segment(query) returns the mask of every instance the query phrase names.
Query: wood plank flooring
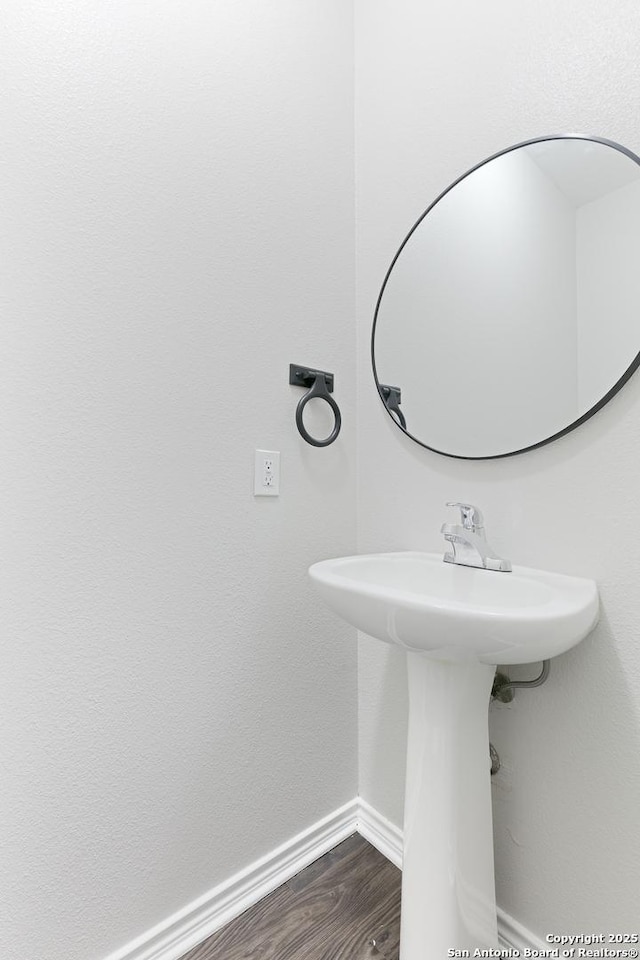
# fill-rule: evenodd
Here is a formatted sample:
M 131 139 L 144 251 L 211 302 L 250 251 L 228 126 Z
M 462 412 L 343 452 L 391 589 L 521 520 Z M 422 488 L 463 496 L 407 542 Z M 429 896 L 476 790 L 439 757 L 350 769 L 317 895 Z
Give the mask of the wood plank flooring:
M 357 834 L 349 838 L 185 955 L 183 960 L 399 960 L 400 902 L 401 872 Z

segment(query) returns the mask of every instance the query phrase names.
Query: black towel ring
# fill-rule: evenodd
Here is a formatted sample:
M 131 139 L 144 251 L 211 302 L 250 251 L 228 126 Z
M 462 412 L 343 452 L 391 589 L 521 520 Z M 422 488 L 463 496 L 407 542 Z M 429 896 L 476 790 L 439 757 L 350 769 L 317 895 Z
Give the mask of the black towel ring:
M 296 412 L 296 423 L 298 430 L 305 441 L 311 445 L 318 447 L 326 447 L 335 441 L 341 429 L 341 414 L 335 399 L 331 396 L 334 380 L 333 374 L 293 364 L 289 366 L 289 384 L 309 388 L 297 405 Z M 324 439 L 318 439 L 310 435 L 304 425 L 303 418 L 304 408 L 309 401 L 315 398 L 325 400 L 333 410 L 335 421 L 333 429 L 328 437 Z

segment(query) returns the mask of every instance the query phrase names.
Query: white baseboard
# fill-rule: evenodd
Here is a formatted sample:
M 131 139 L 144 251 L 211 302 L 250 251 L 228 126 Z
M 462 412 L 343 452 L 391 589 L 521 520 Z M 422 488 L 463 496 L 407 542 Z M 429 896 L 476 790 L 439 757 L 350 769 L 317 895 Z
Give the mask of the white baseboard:
M 357 829 L 359 833 L 393 864 L 402 870 L 403 837 L 402 830 L 384 817 L 363 799 L 358 797 L 358 816 Z
M 542 941 L 526 928 L 498 906 L 497 912 L 498 916 L 498 930 L 501 946 L 518 950 L 522 956 L 525 948 L 541 951 L 550 949 L 550 944 Z
M 105 960 L 177 960 L 231 920 L 238 916 L 357 830 L 358 816 L 358 800 L 354 799 L 207 893 L 136 939 L 108 956 Z
M 356 798 L 218 886 L 125 946 L 109 955 L 105 960 L 178 960 L 212 934 L 355 832 L 359 833 L 397 867 L 402 868 L 402 831 L 361 798 Z M 547 945 L 498 907 L 498 931 L 501 946 L 514 948 L 522 953 L 525 947 L 540 950 Z

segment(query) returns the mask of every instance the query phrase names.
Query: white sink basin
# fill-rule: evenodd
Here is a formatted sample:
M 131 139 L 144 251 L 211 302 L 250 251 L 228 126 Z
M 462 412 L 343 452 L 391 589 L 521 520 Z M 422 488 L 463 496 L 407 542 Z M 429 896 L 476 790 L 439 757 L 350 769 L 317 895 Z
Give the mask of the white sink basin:
M 438 659 L 457 660 L 469 658 L 488 664 L 512 664 L 539 661 L 561 654 L 583 640 L 594 626 L 598 616 L 598 593 L 595 581 L 515 566 L 510 574 L 444 563 L 441 555 L 416 552 L 402 552 L 347 557 L 322 561 L 311 566 L 309 574 L 326 603 L 345 620 L 371 636 Z
M 453 949 L 498 948 L 493 857 L 488 711 L 495 665 L 538 661 L 556 656 L 579 643 L 597 623 L 598 595 L 594 581 L 518 567 L 508 574 L 444 563 L 441 555 L 407 552 L 341 558 L 315 563 L 308 572 L 326 603 L 346 621 L 377 639 L 400 645 L 406 650 L 409 702 L 404 828 L 400 960 L 441 960 Z

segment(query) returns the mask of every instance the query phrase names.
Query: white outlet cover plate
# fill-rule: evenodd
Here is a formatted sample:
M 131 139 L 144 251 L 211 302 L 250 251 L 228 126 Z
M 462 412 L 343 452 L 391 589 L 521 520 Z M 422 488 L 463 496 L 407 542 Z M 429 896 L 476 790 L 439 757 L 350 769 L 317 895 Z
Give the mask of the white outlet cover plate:
M 279 496 L 280 470 L 280 452 L 258 449 L 255 452 L 254 477 L 254 496 Z

